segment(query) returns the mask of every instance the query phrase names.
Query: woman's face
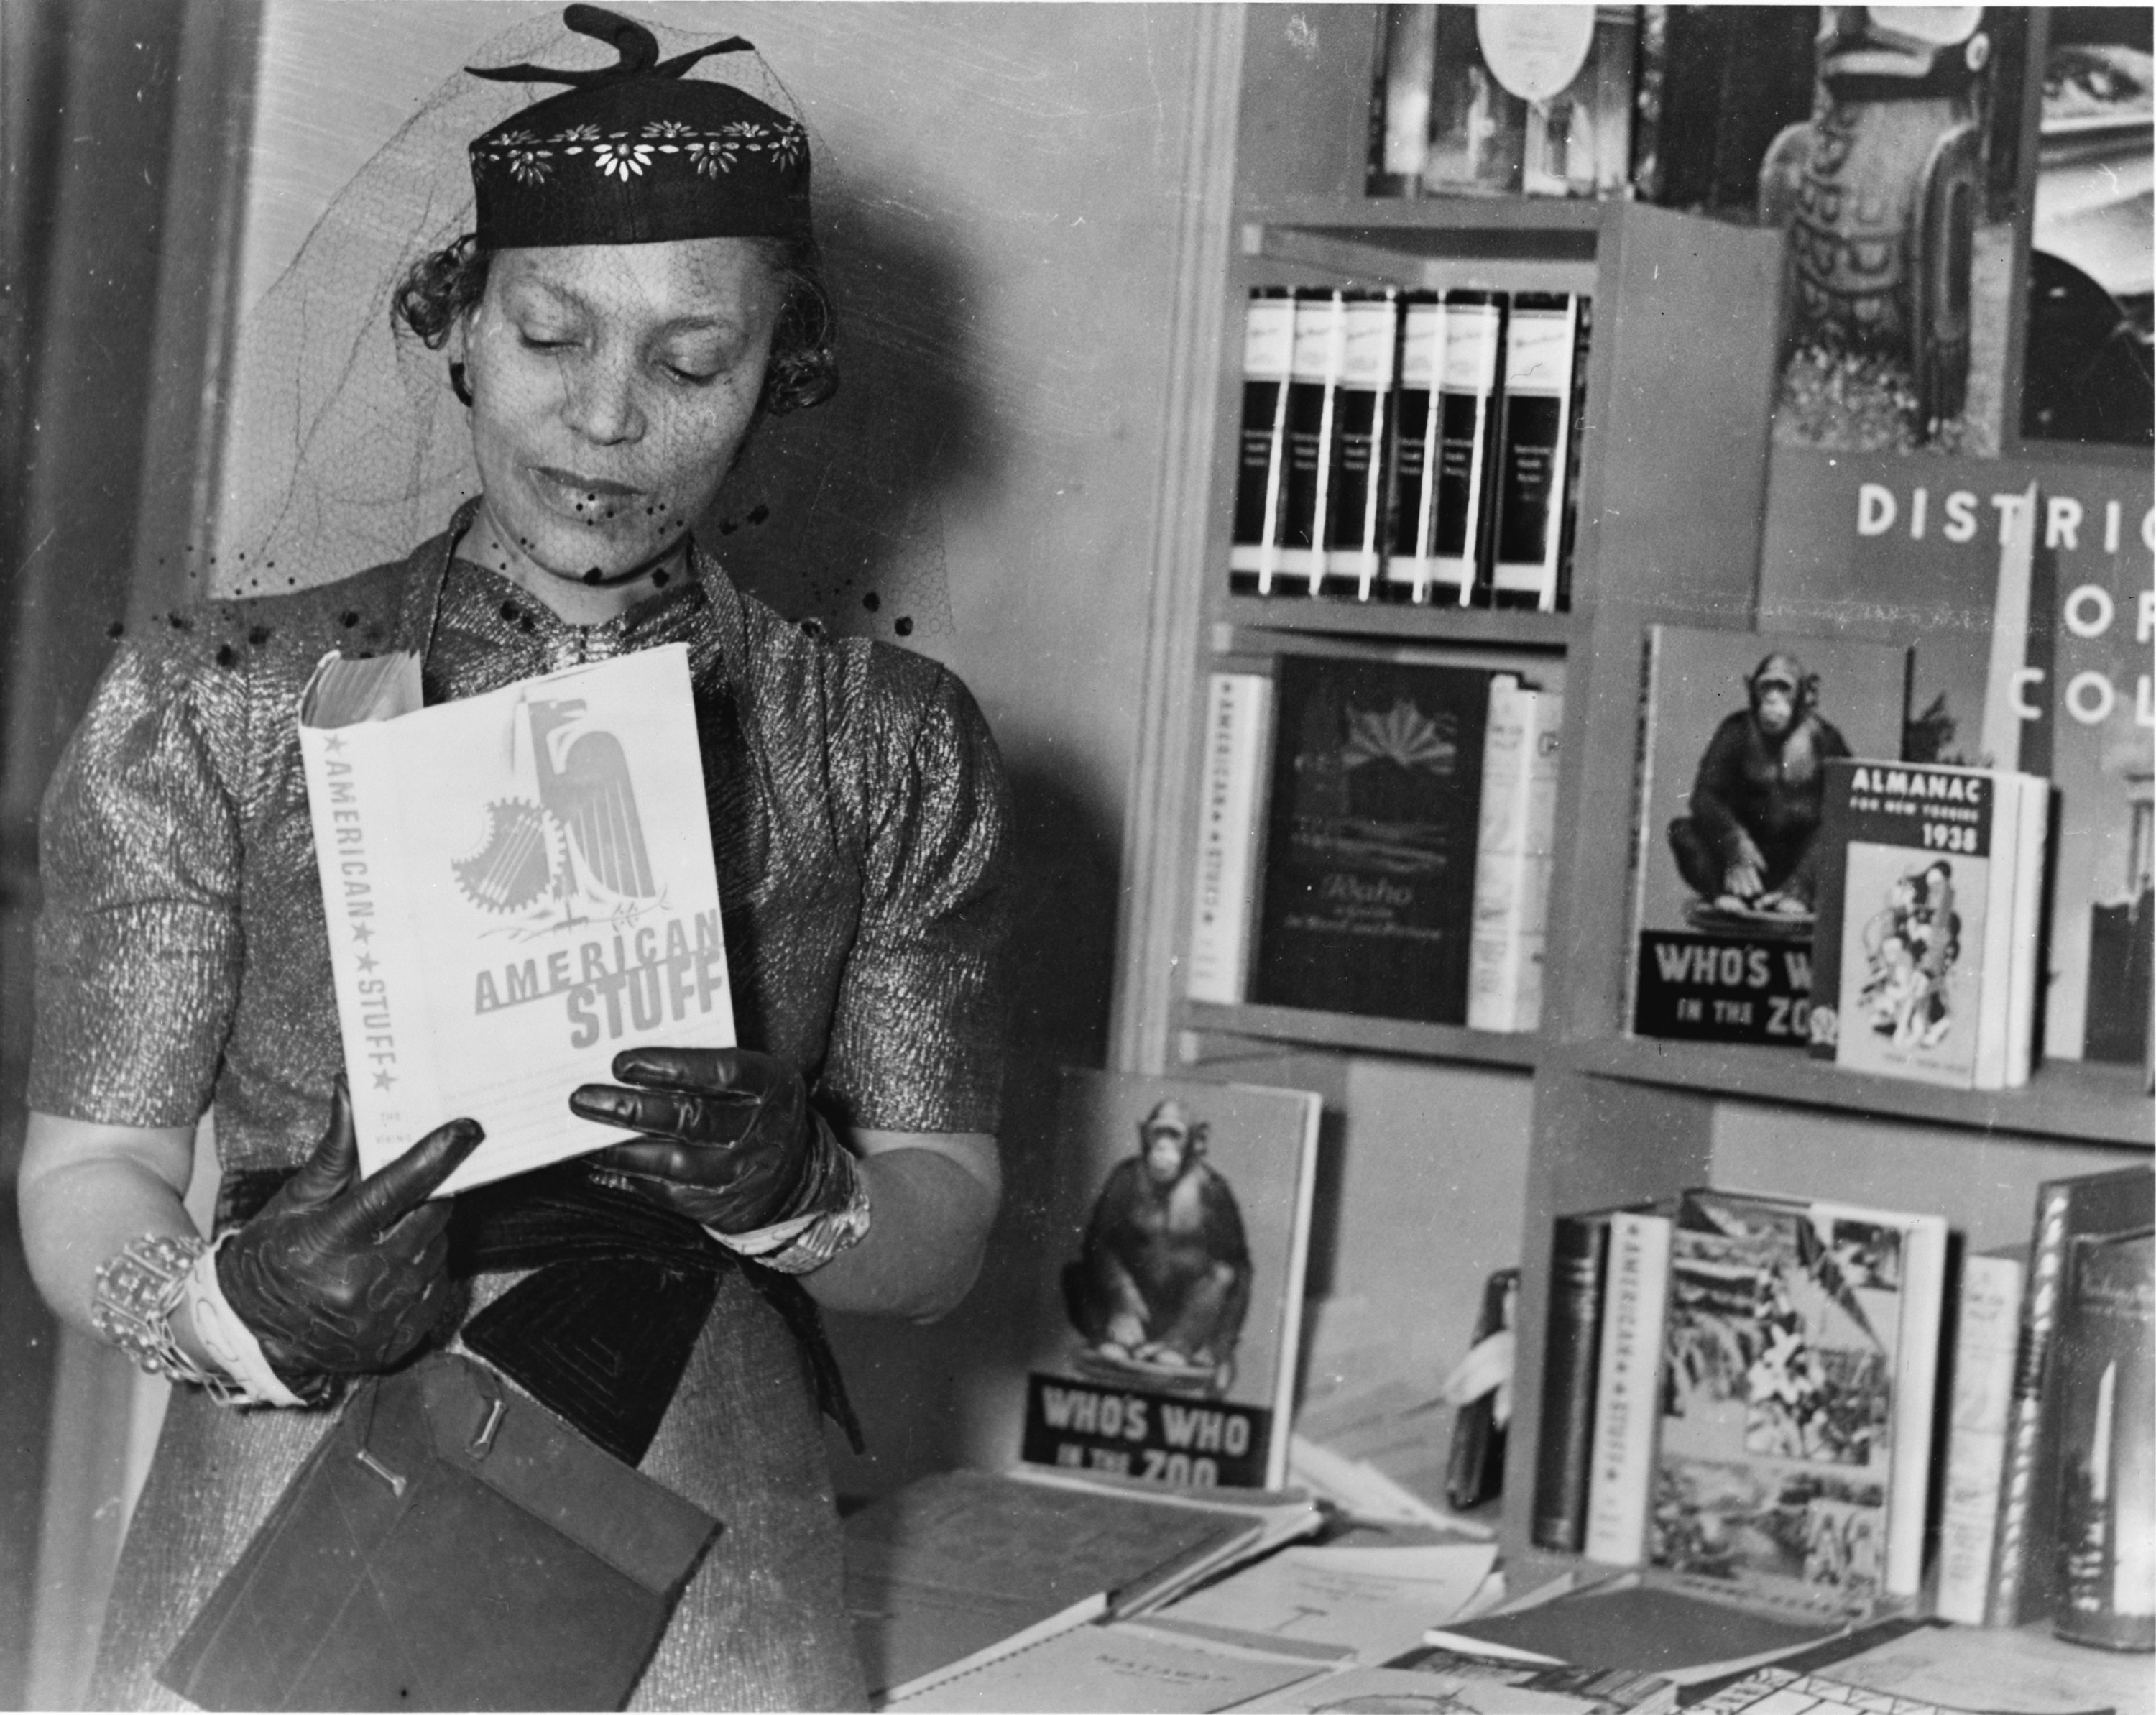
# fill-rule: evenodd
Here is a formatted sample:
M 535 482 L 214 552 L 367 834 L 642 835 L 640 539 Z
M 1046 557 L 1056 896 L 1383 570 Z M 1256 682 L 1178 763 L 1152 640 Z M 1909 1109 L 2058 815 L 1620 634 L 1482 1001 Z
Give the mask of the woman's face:
M 495 544 L 512 562 L 577 584 L 610 584 L 634 575 L 670 552 L 712 499 L 749 427 L 759 398 L 783 290 L 759 248 L 750 239 L 723 238 L 632 245 L 507 249 L 493 258 L 485 295 L 464 329 L 475 452 Z

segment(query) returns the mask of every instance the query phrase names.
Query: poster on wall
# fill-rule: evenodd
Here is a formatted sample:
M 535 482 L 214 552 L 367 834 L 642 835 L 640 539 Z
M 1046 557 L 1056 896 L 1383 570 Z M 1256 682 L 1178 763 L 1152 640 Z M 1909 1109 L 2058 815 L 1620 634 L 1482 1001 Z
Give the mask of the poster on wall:
M 2052 778 L 2060 802 L 2053 841 L 2042 1049 L 2046 1057 L 2142 1065 L 2148 1053 L 2156 836 L 2152 834 L 2152 774 L 2156 773 L 2156 692 L 2150 670 L 2156 635 L 2156 488 L 2147 469 L 2026 460 L 1857 457 L 1784 448 L 1776 450 L 1763 542 L 1759 624 L 1914 644 L 1906 756 L 1910 761 L 2016 768 Z M 2000 619 L 2002 556 L 2027 526 L 2025 617 Z M 1986 706 L 2001 698 L 2012 714 L 2003 744 L 1986 742 Z
M 2156 436 L 2156 389 L 2152 389 L 2152 286 L 2156 285 L 2151 182 L 2156 179 L 2156 88 L 2152 88 L 2152 12 L 2146 7 L 2062 8 L 2049 11 L 2030 241 L 2020 433 L 2027 439 L 2147 447 Z

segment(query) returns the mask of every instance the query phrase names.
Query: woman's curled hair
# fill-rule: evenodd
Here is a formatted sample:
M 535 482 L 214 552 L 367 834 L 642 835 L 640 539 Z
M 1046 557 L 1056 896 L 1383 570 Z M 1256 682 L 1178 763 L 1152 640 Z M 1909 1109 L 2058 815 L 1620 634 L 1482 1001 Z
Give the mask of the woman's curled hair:
M 823 279 L 820 250 L 813 236 L 752 238 L 782 284 L 783 293 L 760 402 L 762 409 L 777 415 L 819 404 L 834 393 L 839 383 L 835 357 L 836 315 Z M 468 234 L 415 262 L 392 295 L 393 326 L 400 323 L 429 349 L 441 349 L 459 318 L 476 308 L 483 299 L 493 253 L 480 247 L 475 234 Z

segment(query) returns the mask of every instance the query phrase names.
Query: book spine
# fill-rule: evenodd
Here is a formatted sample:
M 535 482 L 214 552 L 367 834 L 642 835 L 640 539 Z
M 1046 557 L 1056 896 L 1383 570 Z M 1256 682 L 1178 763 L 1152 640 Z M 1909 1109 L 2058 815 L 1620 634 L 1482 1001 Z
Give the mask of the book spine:
M 2107 1649 L 2143 1651 L 2156 1649 L 2156 1464 L 2148 1451 L 2156 1433 L 2156 1382 L 2151 1376 L 2152 1327 L 2156 1325 L 2156 1239 L 2146 1232 L 2133 1238 L 2076 1240 L 2060 1337 L 2058 1497 L 2060 1599 L 2054 1627 L 2063 1639 Z
M 1989 852 L 1973 1083 L 1979 1090 L 2000 1090 L 2007 1086 L 2012 961 L 2016 933 L 2017 870 L 2020 849 L 2020 825 L 2025 796 L 2020 775 L 1995 771 L 1989 775 L 1990 805 Z
M 1259 782 L 1270 698 L 1270 680 L 1256 674 L 1214 673 L 1209 679 L 1204 763 L 1186 994 L 1192 999 L 1234 1005 L 1244 999 L 1247 972 L 1259 809 Z
M 1650 801 L 1652 762 L 1656 738 L 1658 666 L 1663 645 L 1664 628 L 1655 624 L 1645 630 L 1641 644 L 1639 699 L 1636 718 L 1628 869 L 1630 954 L 1626 963 L 1623 1016 L 1630 1032 L 1639 1034 L 1647 912 L 1646 900 L 1653 847 L 1661 833 L 1650 826 L 1646 810 Z
M 1888 1596 L 1913 1598 L 1919 1593 L 1930 1492 L 1939 1362 L 1945 1311 L 1948 1231 L 1944 1219 L 1934 1216 L 1902 1217 L 1903 1231 L 1898 1331 L 1894 1350 L 1886 1567 L 1882 1586 Z
M 2019 1256 L 1980 1255 L 1969 1257 L 1964 1266 L 1953 1352 L 1953 1399 L 1940 1535 L 1938 1585 L 1935 1611 L 1939 1618 L 1969 1625 L 1983 1625 L 2002 1491 L 2025 1268 Z
M 1536 1546 L 1575 1553 L 1583 1547 L 1604 1270 L 1610 1231 L 1608 1214 L 1564 1216 L 1554 1223 L 1532 1534 Z
M 1444 323 L 1444 355 L 1437 407 L 1439 416 L 1435 528 L 1430 542 L 1429 585 L 1465 606 L 1472 598 L 1486 537 L 1496 452 L 1498 387 L 1504 353 L 1506 303 L 1501 295 L 1486 291 L 1460 290 L 1446 293 Z
M 1589 1559 L 1626 1567 L 1643 1564 L 1659 1405 L 1663 1325 L 1672 1246 L 1673 1223 L 1666 1216 L 1624 1211 L 1610 1222 L 1584 1550 Z
M 1502 1492 L 1507 1425 L 1496 1419 L 1497 1389 L 1493 1387 L 1467 1401 L 1456 1414 L 1448 1456 L 1445 1492 L 1448 1504 L 1456 1511 L 1465 1511 Z M 1486 1282 L 1480 1312 L 1471 1343 L 1475 1347 L 1512 1327 L 1518 1288 L 1517 1268 L 1496 1270 Z
M 1825 764 L 1820 825 L 1814 843 L 1815 917 L 1810 955 L 1811 1003 L 1808 1022 L 1808 1052 L 1815 1058 L 1834 1060 L 1840 1027 L 1840 970 L 1846 878 L 1846 848 L 1850 833 L 1849 797 L 1856 764 L 1838 758 Z
M 1284 485 L 1277 574 L 1300 581 L 1294 593 L 1317 594 L 1323 576 L 1338 388 L 1345 346 L 1346 298 L 1340 290 L 1303 290 L 1295 293 L 1291 367 L 1287 391 Z
M 2069 1231 L 2071 1195 L 2068 1186 L 2054 1184 L 2041 1190 L 2017 1347 L 1998 1529 L 1984 1623 L 1992 1626 L 2015 1626 L 2048 1611 L 2050 1601 L 2051 1508 L 2041 1463 L 2045 1376 L 2059 1317 L 2060 1298 Z
M 1392 430 L 1389 417 L 1399 339 L 1399 294 L 1389 290 L 1348 295 L 1345 306 L 1340 375 L 1332 440 L 1322 593 L 1366 601 L 1372 598 L 1383 562 L 1385 521 L 1384 457 Z
M 1381 107 L 1369 195 L 1409 196 L 1417 195 L 1428 155 L 1431 97 L 1435 69 L 1438 8 L 1430 3 L 1386 7 L 1387 33 L 1378 89 Z
M 1490 570 L 1490 585 L 1497 598 L 1522 598 L 1540 611 L 1554 611 L 1558 604 L 1568 463 L 1574 406 L 1573 380 L 1578 349 L 1579 303 L 1571 294 L 1520 294 L 1513 297 L 1505 343 L 1502 414 Z
M 1530 797 L 1529 767 L 1532 755 L 1527 724 L 1532 708 L 1531 696 L 1512 675 L 1496 675 L 1491 680 L 1488 724 L 1486 727 L 1469 970 L 1468 1027 L 1505 1032 L 1516 1030 Z
M 2051 783 L 2039 776 L 2025 776 L 2020 783 L 2025 799 L 2020 814 L 2013 903 L 2013 932 L 2009 964 L 2005 1086 L 2011 1089 L 2025 1086 L 2032 1073 L 2042 937 L 2042 917 L 2051 801 Z
M 1437 488 L 1434 477 L 1440 465 L 1438 389 L 1442 366 L 1445 311 L 1441 297 L 1434 292 L 1409 293 L 1403 300 L 1393 455 L 1390 464 L 1387 550 L 1378 593 L 1390 601 L 1427 602 L 1435 567 L 1432 560 Z
M 1532 717 L 1528 724 L 1529 761 L 1528 851 L 1522 890 L 1523 915 L 1521 942 L 1520 976 L 1514 1029 L 1531 1032 L 1539 1027 L 1543 996 L 1548 899 L 1554 865 L 1557 798 L 1561 768 L 1561 741 L 1564 703 L 1561 692 L 1544 691 L 1532 693 Z
M 362 1172 L 384 1167 L 439 1121 L 443 1108 L 429 1051 L 424 977 L 415 966 L 408 927 L 393 912 L 388 903 L 407 896 L 398 860 L 400 837 L 393 760 L 385 753 L 385 727 L 365 722 L 332 730 L 300 726 L 300 737 L 342 1045 Z
M 1269 594 L 1277 570 L 1286 442 L 1285 424 L 1292 347 L 1294 305 L 1283 288 L 1265 288 L 1253 291 L 1246 311 L 1243 362 L 1243 393 L 1238 470 L 1230 548 L 1230 588 L 1239 593 Z

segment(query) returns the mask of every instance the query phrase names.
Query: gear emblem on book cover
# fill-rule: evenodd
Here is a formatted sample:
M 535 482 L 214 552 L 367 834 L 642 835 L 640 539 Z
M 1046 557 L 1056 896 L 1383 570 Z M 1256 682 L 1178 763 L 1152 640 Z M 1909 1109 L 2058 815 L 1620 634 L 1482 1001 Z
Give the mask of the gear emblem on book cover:
M 522 799 L 501 799 L 487 805 L 488 834 L 479 852 L 452 864 L 460 889 L 473 903 L 489 911 L 507 914 L 522 912 L 536 904 L 550 886 L 552 869 L 546 817 L 539 807 Z

